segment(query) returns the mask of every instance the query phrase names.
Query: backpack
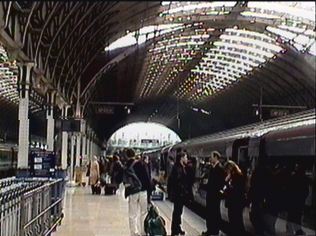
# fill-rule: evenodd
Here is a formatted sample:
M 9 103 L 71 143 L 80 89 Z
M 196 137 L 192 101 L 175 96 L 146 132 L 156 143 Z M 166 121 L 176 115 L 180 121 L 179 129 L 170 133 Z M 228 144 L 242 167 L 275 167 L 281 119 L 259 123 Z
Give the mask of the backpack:
M 136 161 L 134 161 L 130 166 L 130 167 L 124 169 L 123 176 L 123 182 L 126 187 L 125 188 L 125 197 L 126 199 L 129 195 L 134 194 L 141 191 L 142 187 L 141 181 L 140 181 L 135 172 L 133 168 L 134 165 Z
M 167 234 L 165 227 L 165 221 L 160 215 L 159 217 L 158 209 L 152 205 L 151 205 L 148 211 L 148 213 L 144 221 L 144 229 L 146 234 L 150 236 L 166 236 Z

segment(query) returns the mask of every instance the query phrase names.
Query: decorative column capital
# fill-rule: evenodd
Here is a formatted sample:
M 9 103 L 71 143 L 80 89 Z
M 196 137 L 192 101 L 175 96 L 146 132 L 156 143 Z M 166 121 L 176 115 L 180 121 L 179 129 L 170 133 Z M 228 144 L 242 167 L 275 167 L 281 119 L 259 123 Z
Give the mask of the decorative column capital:
M 19 61 L 16 63 L 18 67 L 21 67 L 26 66 L 27 68 L 31 68 L 35 67 L 36 63 L 31 61 L 22 61 L 24 62 Z

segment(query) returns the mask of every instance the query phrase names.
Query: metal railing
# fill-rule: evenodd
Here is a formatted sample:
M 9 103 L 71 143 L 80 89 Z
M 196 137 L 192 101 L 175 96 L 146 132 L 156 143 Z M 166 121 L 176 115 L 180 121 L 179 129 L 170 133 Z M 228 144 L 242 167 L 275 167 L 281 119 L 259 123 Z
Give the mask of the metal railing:
M 63 217 L 62 208 L 62 204 L 64 193 L 64 179 L 56 179 L 24 178 L 15 178 L 11 178 L 0 180 L 0 236 L 46 236 L 51 234 L 51 233 L 61 221 Z

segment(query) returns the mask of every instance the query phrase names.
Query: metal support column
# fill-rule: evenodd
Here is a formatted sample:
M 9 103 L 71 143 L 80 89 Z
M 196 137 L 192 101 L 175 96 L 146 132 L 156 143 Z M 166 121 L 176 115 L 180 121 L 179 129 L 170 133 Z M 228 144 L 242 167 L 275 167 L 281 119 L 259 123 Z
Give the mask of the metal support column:
M 19 70 L 18 86 L 19 96 L 19 111 L 18 115 L 19 123 L 19 132 L 18 155 L 18 161 L 17 166 L 19 170 L 27 172 L 28 166 L 29 144 L 29 119 L 28 114 L 29 106 L 29 102 L 30 84 L 34 63 L 28 62 L 30 63 L 24 63 L 18 64 Z M 23 174 L 28 174 L 26 173 L 20 173 Z
M 68 133 L 66 131 L 62 131 L 62 148 L 61 161 L 62 169 L 65 170 L 67 169 L 68 150 Z M 68 114 L 68 108 L 71 106 L 67 105 L 63 107 L 62 111 L 62 115 L 63 119 L 67 119 L 66 118 Z
M 75 154 L 74 156 L 75 148 L 75 139 L 76 139 L 74 134 L 71 134 L 71 148 L 70 161 L 71 159 L 70 164 L 70 181 L 73 182 L 74 180 L 74 162 Z
M 87 157 L 86 152 L 86 122 L 83 118 L 81 121 L 81 125 L 82 141 L 82 159 L 85 163 L 86 159 L 86 155 Z
M 86 149 L 87 157 L 89 161 L 92 159 L 90 149 L 91 136 L 91 132 L 90 128 L 87 128 L 87 142 L 86 146 L 87 144 Z
M 78 167 L 80 166 L 80 162 L 81 150 L 81 133 L 79 133 L 75 135 L 76 141 L 76 159 L 75 166 Z
M 47 112 L 47 150 L 50 151 L 54 151 L 54 125 L 53 110 L 53 106 L 55 98 L 55 92 L 52 92 L 47 94 L 48 105 Z

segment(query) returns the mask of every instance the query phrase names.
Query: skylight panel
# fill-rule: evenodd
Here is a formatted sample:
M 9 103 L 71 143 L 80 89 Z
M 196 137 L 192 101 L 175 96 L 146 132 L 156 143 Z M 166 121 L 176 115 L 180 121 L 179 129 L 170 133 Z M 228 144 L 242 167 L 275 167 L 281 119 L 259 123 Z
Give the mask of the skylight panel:
M 301 3 L 295 2 L 262 2 L 250 1 L 252 2 L 248 2 L 248 7 L 253 8 L 259 8 L 263 10 L 268 10 L 281 13 L 290 15 L 298 18 L 302 18 L 310 20 L 315 22 L 315 2 L 299 2 Z
M 229 28 L 222 34 L 220 36 L 218 41 L 213 42 L 213 47 L 206 52 L 197 66 L 190 72 L 194 74 L 194 91 L 190 98 L 194 100 L 211 95 L 238 81 L 254 69 L 282 50 L 282 48 L 277 44 L 276 39 L 272 38 L 265 34 L 260 33 L 247 30 Z
M 235 40 L 239 42 L 240 43 L 246 42 L 247 43 L 251 43 L 249 44 L 260 46 L 262 48 L 266 48 L 272 51 L 279 51 L 282 49 L 278 46 L 270 43 L 267 43 L 261 40 L 258 40 L 245 37 L 236 36 L 230 35 L 226 35 L 224 34 L 219 37 L 222 39 L 231 40 Z
M 247 37 L 252 36 L 254 38 L 258 38 L 262 40 L 265 40 L 269 42 L 273 42 L 272 38 L 262 33 L 257 32 L 248 30 L 241 29 L 227 28 L 226 30 L 225 28 L 225 33 L 233 33 L 241 36 L 245 36 Z
M 200 9 L 214 8 L 221 7 L 232 7 L 236 4 L 235 0 L 234 2 L 189 2 L 189 4 L 185 5 L 185 3 L 171 8 L 171 9 L 165 11 L 161 14 L 172 14 L 180 12 L 189 12 L 194 11 Z
M 258 12 L 249 11 L 245 11 L 240 14 L 244 16 L 248 17 L 246 16 L 253 17 L 264 18 L 273 19 L 277 19 L 281 18 L 280 16 L 276 15 L 262 13 Z
M 298 27 L 283 25 L 284 24 L 280 25 L 277 27 L 285 30 L 291 31 L 295 33 L 302 33 L 306 30 L 303 28 Z
M 226 49 L 235 48 L 240 49 L 244 49 L 248 52 L 251 52 L 260 55 L 260 54 L 262 55 L 270 58 L 271 57 L 275 54 L 272 53 L 263 51 L 264 50 L 259 50 L 259 49 L 243 45 L 238 45 L 226 42 L 221 41 L 218 41 L 214 42 L 214 45 L 220 47 L 225 47 Z
M 169 5 L 171 2 L 169 1 L 162 1 L 161 4 L 163 6 Z
M 310 41 L 311 39 L 308 37 L 304 35 L 298 35 L 294 40 L 295 42 L 300 44 L 303 45 L 307 45 Z
M 293 38 L 297 36 L 297 34 L 284 30 L 277 28 L 269 26 L 268 27 L 267 25 L 266 30 L 281 36 L 282 37 L 290 40 L 295 39 Z
M 173 31 L 180 29 L 184 27 L 182 24 L 166 24 L 162 25 L 158 25 L 158 26 L 154 25 L 146 26 L 140 29 L 138 34 L 136 31 L 128 33 L 128 34 L 118 39 L 105 48 L 105 51 L 108 51 L 113 50 L 119 48 L 130 46 L 137 44 L 141 44 L 154 37 L 156 32 L 160 35 Z
M 133 45 L 137 43 L 135 36 L 134 37 L 133 33 L 129 33 L 129 34 L 118 39 L 106 48 L 104 49 L 107 50 L 113 50 L 119 48 L 125 47 Z

